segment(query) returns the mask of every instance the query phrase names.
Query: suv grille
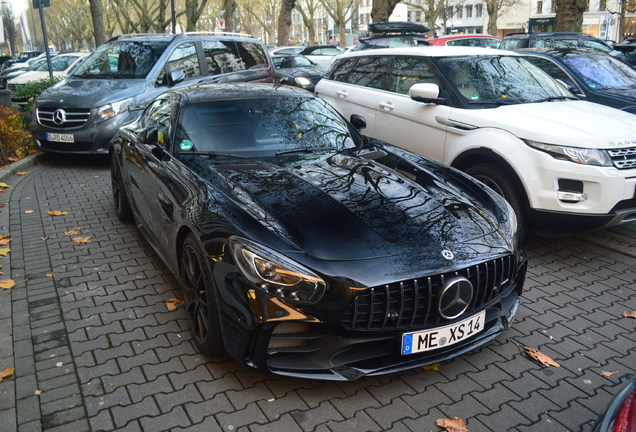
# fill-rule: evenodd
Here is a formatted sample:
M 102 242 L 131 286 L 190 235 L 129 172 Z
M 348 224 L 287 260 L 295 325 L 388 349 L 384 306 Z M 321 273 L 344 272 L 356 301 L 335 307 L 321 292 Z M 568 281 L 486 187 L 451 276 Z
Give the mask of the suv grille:
M 438 294 L 445 281 L 456 276 L 463 276 L 470 280 L 473 286 L 473 297 L 466 313 L 481 307 L 507 289 L 514 281 L 516 273 L 515 256 L 509 255 L 453 272 L 410 280 L 369 288 L 358 294 L 348 306 L 342 320 L 342 325 L 346 328 L 356 330 L 375 330 L 420 328 L 437 324 L 442 321 L 437 305 Z
M 613 163 L 616 168 L 621 169 L 627 169 L 636 168 L 636 147 L 632 148 L 616 149 L 607 150 Z
M 60 129 L 70 129 L 82 127 L 87 121 L 90 115 L 90 109 L 76 108 L 68 108 L 46 107 L 42 106 L 37 109 L 36 114 L 38 123 L 49 128 Z

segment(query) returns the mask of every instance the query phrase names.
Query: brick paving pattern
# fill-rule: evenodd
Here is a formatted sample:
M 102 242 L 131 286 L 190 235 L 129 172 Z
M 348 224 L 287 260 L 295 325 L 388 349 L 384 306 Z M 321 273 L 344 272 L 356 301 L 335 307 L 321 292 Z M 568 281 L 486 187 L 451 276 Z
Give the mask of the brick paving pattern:
M 13 290 L 0 290 L 0 370 L 14 365 L 16 374 L 0 382 L 0 431 L 217 431 L 437 431 L 436 418 L 457 416 L 466 419 L 470 431 L 586 431 L 611 398 L 636 370 L 636 320 L 621 316 L 623 312 L 636 310 L 636 230 L 633 225 L 607 233 L 610 245 L 598 234 L 563 239 L 535 240 L 526 245 L 530 265 L 523 300 L 514 327 L 483 348 L 439 366 L 438 370 L 418 370 L 342 383 L 286 378 L 254 370 L 228 359 L 205 358 L 195 350 L 184 309 L 168 311 L 164 301 L 180 294 L 178 285 L 134 226 L 117 221 L 111 202 L 109 167 L 105 159 L 58 157 L 29 170 L 28 175 L 6 179 L 12 187 L 0 195 L 0 222 L 11 235 L 10 254 L 0 260 L 5 276 L 19 282 Z M 561 364 L 559 368 L 542 366 L 530 360 L 520 349 L 521 344 L 537 348 Z M 76 244 L 72 237 L 91 236 L 88 244 Z M 46 213 L 51 210 L 69 211 L 68 215 L 53 217 Z M 605 378 L 601 371 L 619 372 Z M 75 235 L 68 232 L 80 226 Z

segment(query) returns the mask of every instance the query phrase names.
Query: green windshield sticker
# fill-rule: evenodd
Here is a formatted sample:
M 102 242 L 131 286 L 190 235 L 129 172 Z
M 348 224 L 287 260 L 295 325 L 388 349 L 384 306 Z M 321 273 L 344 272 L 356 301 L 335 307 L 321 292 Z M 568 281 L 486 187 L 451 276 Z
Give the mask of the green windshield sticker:
M 183 140 L 180 144 L 180 149 L 183 151 L 187 151 L 191 150 L 194 146 L 194 145 L 191 141 L 187 140 Z
M 470 99 L 473 100 L 478 100 L 480 98 L 478 94 L 471 94 Z

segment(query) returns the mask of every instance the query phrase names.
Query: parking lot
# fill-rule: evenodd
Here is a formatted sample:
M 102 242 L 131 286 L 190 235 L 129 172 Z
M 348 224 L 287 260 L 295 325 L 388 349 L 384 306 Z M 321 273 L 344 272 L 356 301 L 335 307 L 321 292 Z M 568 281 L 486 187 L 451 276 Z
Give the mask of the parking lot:
M 365 377 L 352 382 L 329 382 L 287 378 L 259 372 L 225 358 L 208 358 L 196 353 L 184 309 L 169 310 L 165 301 L 179 295 L 179 286 L 133 224 L 119 222 L 111 203 L 110 174 L 107 159 L 71 157 L 46 157 L 22 170 L 27 174 L 3 179 L 10 187 L 0 195 L 0 226 L 11 235 L 10 252 L 1 261 L 3 278 L 17 281 L 15 288 L 0 291 L 0 370 L 13 366 L 16 372 L 0 382 L 0 431 L 24 430 L 95 431 L 109 430 L 150 431 L 170 430 L 233 431 L 437 431 L 436 419 L 462 417 L 471 431 L 587 431 L 610 399 L 636 370 L 636 321 L 622 313 L 636 310 L 636 222 L 610 231 L 557 239 L 533 239 L 525 245 L 529 266 L 522 303 L 513 327 L 487 346 L 432 369 L 420 369 L 379 377 Z M 528 358 L 522 346 L 536 348 L 556 361 L 561 367 L 546 367 Z M 50 216 L 49 211 L 69 212 L 60 216 Z M 75 237 L 89 237 L 85 243 L 76 243 Z

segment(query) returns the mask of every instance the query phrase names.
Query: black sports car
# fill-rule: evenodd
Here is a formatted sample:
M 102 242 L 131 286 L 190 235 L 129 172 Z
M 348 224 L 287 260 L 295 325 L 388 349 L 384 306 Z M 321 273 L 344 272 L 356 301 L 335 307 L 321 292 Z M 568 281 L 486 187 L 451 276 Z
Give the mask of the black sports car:
M 301 88 L 313 92 L 317 83 L 323 78 L 325 74 L 322 70 L 318 69 L 317 65 L 305 56 L 297 55 L 274 55 L 272 59 L 275 69 L 274 75 L 275 77 L 275 82 Z
M 501 198 L 480 183 L 451 168 L 382 142 L 365 138 L 324 101 L 294 87 L 266 84 L 226 84 L 192 87 L 166 92 L 155 100 L 135 122 L 121 128 L 111 145 L 112 188 L 117 215 L 124 221 L 133 217 L 149 241 L 182 284 L 184 300 L 195 339 L 202 351 L 215 356 L 225 351 L 238 361 L 279 374 L 340 380 L 396 371 L 449 359 L 486 343 L 510 325 L 517 309 L 526 270 L 526 258 L 517 245 L 515 214 Z M 365 120 L 354 115 L 353 124 L 363 128 Z

